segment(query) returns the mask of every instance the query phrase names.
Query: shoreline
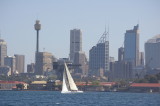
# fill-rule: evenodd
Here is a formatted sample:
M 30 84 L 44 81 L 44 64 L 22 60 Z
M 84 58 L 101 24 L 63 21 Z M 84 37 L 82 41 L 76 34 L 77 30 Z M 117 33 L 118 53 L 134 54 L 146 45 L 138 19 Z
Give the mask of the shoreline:
M 140 92 L 126 91 L 127 92 L 121 91 L 115 91 L 117 92 L 111 91 L 83 91 L 86 92 L 108 92 L 121 93 L 149 93 L 153 94 L 156 93 L 154 94 L 160 93 L 160 92 Z M 47 90 L 0 90 L 0 92 L 3 91 L 50 91 L 57 92 L 61 92 L 61 91 Z

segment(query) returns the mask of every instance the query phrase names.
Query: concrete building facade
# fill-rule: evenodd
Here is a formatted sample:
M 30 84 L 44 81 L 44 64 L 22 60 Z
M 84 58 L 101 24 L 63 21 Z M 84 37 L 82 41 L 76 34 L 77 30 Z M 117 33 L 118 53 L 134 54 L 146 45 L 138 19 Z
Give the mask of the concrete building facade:
M 140 66 L 144 66 L 144 52 L 140 52 L 139 55 L 139 60 L 140 58 L 139 63 Z
M 83 51 L 82 50 L 82 33 L 80 29 L 72 29 L 74 30 L 70 30 L 70 52 L 69 57 L 70 55 L 70 59 L 73 63 L 74 59 L 75 52 Z
M 8 66 L 0 66 L 0 75 L 9 76 L 11 75 L 11 68 Z
M 35 64 L 33 63 L 29 64 L 27 66 L 27 73 L 34 73 L 35 71 Z
M 118 50 L 118 61 L 123 61 L 124 59 L 124 48 L 122 47 L 121 46 Z
M 23 55 L 15 54 L 14 57 L 15 55 L 16 67 L 16 71 L 19 73 L 24 73 L 25 61 L 25 56 Z
M 11 69 L 11 74 L 13 74 L 16 70 L 16 65 L 15 56 L 8 56 L 4 58 L 4 62 L 5 66 L 9 66 Z
M 79 63 L 80 67 L 76 67 L 74 71 L 76 73 L 82 73 L 80 74 L 82 78 L 83 77 L 87 77 L 88 75 L 88 64 L 86 56 L 84 52 L 80 51 L 79 52 L 75 52 L 74 64 L 77 64 L 78 65 Z
M 0 66 L 3 66 L 4 64 L 4 59 L 7 55 L 7 43 L 2 39 L 0 39 Z
M 53 70 L 53 65 L 52 67 L 53 61 L 53 55 L 51 53 L 45 52 L 37 52 L 36 55 L 37 57 L 36 58 L 37 60 L 35 66 L 35 74 L 38 75 L 44 75 L 46 71 L 47 72 Z
M 73 77 L 80 77 L 78 78 L 83 77 L 87 77 L 88 73 L 88 64 L 87 59 L 85 54 L 86 53 L 82 51 L 82 31 L 79 29 L 72 29 L 74 30 L 70 30 L 70 55 L 69 53 L 70 61 L 75 65 L 80 65 L 76 67 L 72 70 L 74 70 Z
M 132 79 L 133 77 L 133 63 L 132 62 L 122 61 L 114 61 L 116 62 L 112 62 L 110 63 L 111 67 L 111 70 L 109 80 L 112 81 L 124 80 L 128 79 Z
M 151 69 L 154 68 L 152 69 L 156 69 L 160 68 L 160 34 L 158 35 L 157 35 L 150 39 L 145 43 L 145 64 L 147 68 Z

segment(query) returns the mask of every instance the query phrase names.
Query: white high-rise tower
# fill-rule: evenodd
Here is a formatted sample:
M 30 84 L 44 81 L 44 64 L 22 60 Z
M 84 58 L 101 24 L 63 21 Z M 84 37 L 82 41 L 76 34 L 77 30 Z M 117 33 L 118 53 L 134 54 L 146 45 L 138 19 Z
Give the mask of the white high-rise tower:
M 70 30 L 70 59 L 73 63 L 74 59 L 74 56 L 76 52 L 82 51 L 82 33 L 80 29 L 72 29 L 74 30 Z

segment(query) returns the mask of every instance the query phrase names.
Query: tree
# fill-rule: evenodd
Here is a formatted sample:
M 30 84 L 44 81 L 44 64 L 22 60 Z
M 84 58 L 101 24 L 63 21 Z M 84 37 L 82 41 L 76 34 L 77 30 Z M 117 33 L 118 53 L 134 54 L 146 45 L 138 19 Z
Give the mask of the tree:
M 156 76 L 152 76 L 149 78 L 149 82 L 152 83 L 158 83 L 158 80 Z
M 159 73 L 157 74 L 156 75 L 157 79 L 160 80 L 160 73 Z
M 99 81 L 95 80 L 97 81 L 93 81 L 92 84 L 93 85 L 99 85 Z
M 20 88 L 20 90 L 24 89 L 24 85 L 22 84 L 16 84 L 17 89 L 19 90 Z

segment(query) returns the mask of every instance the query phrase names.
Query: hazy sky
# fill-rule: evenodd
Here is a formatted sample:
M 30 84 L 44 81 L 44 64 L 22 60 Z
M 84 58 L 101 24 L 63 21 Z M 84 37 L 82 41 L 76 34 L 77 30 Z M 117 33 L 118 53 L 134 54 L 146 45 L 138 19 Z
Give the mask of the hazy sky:
M 139 22 L 140 30 L 140 50 L 144 52 L 144 43 L 150 38 L 157 34 L 160 34 L 160 0 L 0 0 L 0 28 L 1 36 L 7 43 L 8 51 L 8 55 L 12 56 L 15 54 L 24 54 L 26 59 L 26 64 L 30 63 L 31 61 L 34 62 L 34 56 L 36 48 L 36 32 L 34 29 L 35 20 L 38 18 L 42 26 L 40 33 L 40 51 L 44 51 L 51 52 L 56 58 L 68 57 L 69 55 L 70 29 L 78 28 L 82 30 L 82 43 L 83 47 L 81 48 L 86 52 L 87 58 L 90 48 L 96 44 L 103 33 L 105 28 L 105 24 L 110 26 L 110 35 L 109 39 L 110 43 L 110 56 L 117 58 L 118 48 L 122 46 L 124 39 L 124 35 L 125 31 L 131 29 Z

